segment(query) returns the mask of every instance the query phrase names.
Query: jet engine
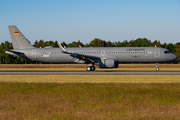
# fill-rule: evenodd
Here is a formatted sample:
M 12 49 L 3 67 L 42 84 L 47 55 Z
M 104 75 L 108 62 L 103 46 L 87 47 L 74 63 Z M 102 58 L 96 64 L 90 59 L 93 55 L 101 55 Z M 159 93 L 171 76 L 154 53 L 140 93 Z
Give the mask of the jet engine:
M 100 68 L 118 68 L 119 66 L 118 62 L 115 62 L 115 59 L 100 59 L 98 64 Z

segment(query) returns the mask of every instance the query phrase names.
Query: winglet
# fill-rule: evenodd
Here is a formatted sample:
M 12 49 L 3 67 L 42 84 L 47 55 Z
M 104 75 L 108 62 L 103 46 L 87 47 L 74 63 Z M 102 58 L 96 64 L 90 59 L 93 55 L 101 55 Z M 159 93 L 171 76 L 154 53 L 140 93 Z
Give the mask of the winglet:
M 66 51 L 58 41 L 58 45 L 60 49 L 64 52 L 66 52 Z

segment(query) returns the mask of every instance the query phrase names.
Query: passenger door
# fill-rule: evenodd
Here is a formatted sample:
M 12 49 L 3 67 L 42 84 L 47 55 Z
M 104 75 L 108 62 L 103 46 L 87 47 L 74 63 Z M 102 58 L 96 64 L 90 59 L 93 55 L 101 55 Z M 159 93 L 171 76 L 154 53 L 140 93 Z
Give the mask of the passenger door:
M 155 57 L 160 57 L 160 49 L 159 48 L 155 48 Z

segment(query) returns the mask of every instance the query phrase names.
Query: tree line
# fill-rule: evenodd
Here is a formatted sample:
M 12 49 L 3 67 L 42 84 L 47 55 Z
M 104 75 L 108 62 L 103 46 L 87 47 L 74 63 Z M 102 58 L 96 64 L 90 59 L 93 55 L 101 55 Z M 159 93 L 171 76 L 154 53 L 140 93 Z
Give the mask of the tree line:
M 146 38 L 139 38 L 135 40 L 131 40 L 129 41 L 125 40 L 121 42 L 120 41 L 116 41 L 114 42 L 102 40 L 98 38 L 94 38 L 90 43 L 83 44 L 80 40 L 76 41 L 71 42 L 73 43 L 68 43 L 62 42 L 61 45 L 65 47 L 156 47 L 161 47 L 169 49 L 170 51 L 178 56 L 178 59 L 175 61 L 180 61 L 180 42 L 174 44 L 172 43 L 167 43 L 169 44 L 163 43 L 163 44 L 158 40 L 153 41 L 149 40 Z M 0 64 L 22 64 L 26 63 L 31 64 L 38 63 L 33 61 L 32 61 L 21 58 L 14 57 L 10 55 L 5 54 L 5 50 L 8 50 L 13 49 L 12 43 L 6 41 L 3 43 L 1 43 L 0 48 Z M 57 41 L 45 41 L 44 43 L 44 40 L 36 40 L 33 45 L 34 47 L 43 48 L 47 46 L 59 47 L 58 46 Z

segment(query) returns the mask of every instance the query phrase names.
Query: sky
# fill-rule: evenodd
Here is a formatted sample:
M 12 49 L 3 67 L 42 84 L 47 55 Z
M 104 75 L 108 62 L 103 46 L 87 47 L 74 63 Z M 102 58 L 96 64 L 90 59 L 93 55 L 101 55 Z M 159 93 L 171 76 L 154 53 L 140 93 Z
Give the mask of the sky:
M 1 0 L 0 5 L 0 43 L 7 41 L 11 42 L 10 33 L 9 35 L 8 25 L 16 25 L 19 29 L 29 41 L 33 44 L 36 40 L 53 41 L 63 42 L 69 43 L 80 40 L 84 44 L 88 43 L 95 38 L 99 38 L 103 40 L 115 42 L 115 41 L 134 40 L 138 38 L 146 38 L 152 41 L 156 40 L 160 40 L 161 43 L 175 43 L 180 42 L 180 0 Z

